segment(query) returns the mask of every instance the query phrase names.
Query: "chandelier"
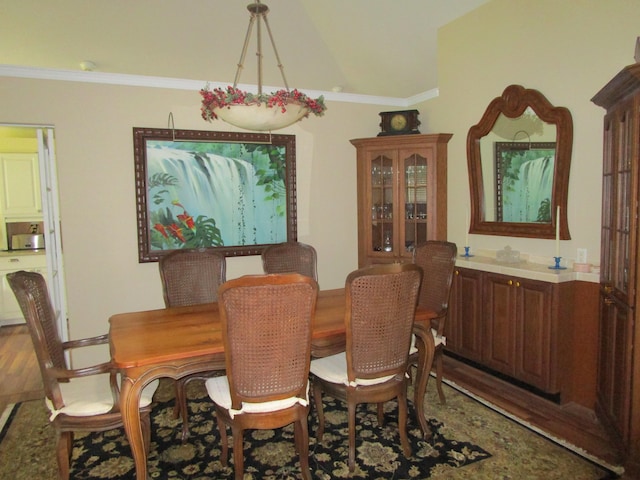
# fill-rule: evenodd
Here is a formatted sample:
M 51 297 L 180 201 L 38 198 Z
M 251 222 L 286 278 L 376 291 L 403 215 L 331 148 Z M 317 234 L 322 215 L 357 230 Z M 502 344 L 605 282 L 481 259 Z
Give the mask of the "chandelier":
M 219 118 L 232 125 L 249 130 L 260 131 L 270 131 L 283 128 L 297 122 L 313 113 L 317 116 L 322 116 L 326 109 L 323 96 L 313 99 L 296 89 L 290 90 L 284 74 L 284 68 L 280 60 L 267 19 L 268 7 L 258 1 L 247 6 L 250 13 L 250 19 L 233 85 L 225 89 L 217 88 L 210 90 L 208 85 L 200 91 L 202 98 L 201 114 L 204 120 L 211 121 Z M 266 27 L 275 55 L 285 88 L 265 95 L 262 90 L 262 22 Z M 243 66 L 254 24 L 257 26 L 257 51 L 258 93 L 254 94 L 240 90 L 237 86 Z

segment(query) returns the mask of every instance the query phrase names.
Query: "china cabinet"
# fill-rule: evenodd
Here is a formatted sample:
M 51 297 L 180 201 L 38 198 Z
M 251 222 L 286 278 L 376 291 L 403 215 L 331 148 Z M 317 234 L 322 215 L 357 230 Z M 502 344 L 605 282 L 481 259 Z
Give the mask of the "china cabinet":
M 640 198 L 640 188 L 638 181 L 640 162 L 640 62 L 625 68 L 595 95 L 591 101 L 607 110 L 604 118 L 601 249 L 599 362 L 598 370 L 596 411 L 622 449 L 627 459 L 626 468 L 640 475 L 640 328 L 638 324 L 640 303 L 638 273 L 639 250 L 638 237 L 638 202 Z
M 447 230 L 447 144 L 452 134 L 415 134 L 410 135 L 387 136 L 350 140 L 357 150 L 358 237 L 358 257 L 359 267 L 377 263 L 406 262 L 411 261 L 413 246 L 427 240 L 446 240 Z

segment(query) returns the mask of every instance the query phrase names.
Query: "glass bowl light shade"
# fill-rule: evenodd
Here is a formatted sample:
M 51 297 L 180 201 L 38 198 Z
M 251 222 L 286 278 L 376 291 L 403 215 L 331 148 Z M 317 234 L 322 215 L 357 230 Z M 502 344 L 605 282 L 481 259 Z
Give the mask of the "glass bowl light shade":
M 264 103 L 247 105 L 237 104 L 213 108 L 212 111 L 221 119 L 227 123 L 243 129 L 258 131 L 272 131 L 287 127 L 297 122 L 308 115 L 310 111 L 306 105 L 291 102 L 286 105 L 284 112 L 282 107 L 278 106 L 271 107 Z

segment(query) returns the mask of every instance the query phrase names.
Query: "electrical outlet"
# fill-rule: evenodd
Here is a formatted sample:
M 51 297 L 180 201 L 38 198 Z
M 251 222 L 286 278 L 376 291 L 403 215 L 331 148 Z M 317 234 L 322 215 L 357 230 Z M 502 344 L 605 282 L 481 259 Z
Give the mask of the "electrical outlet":
M 587 263 L 587 249 L 583 248 L 578 248 L 577 251 L 576 259 L 576 263 Z

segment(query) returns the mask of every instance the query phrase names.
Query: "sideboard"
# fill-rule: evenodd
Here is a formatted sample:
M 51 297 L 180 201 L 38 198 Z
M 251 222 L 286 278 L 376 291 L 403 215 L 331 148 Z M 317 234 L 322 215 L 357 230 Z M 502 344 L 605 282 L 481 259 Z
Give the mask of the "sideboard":
M 598 274 L 549 269 L 547 265 L 527 262 L 512 265 L 498 263 L 494 257 L 459 257 L 454 273 L 446 331 L 447 341 L 446 352 L 452 356 L 558 403 L 576 402 L 590 409 L 594 409 L 598 340 Z

